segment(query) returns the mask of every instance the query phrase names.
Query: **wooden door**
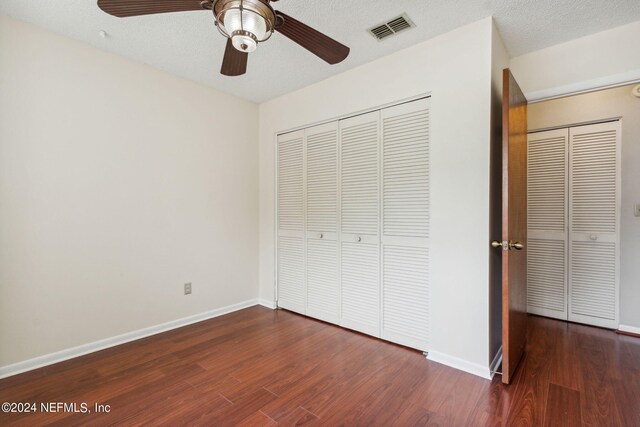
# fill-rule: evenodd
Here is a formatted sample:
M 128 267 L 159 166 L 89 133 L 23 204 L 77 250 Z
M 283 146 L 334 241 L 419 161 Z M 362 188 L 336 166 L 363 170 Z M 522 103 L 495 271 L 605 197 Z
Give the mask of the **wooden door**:
M 522 358 L 525 350 L 527 322 L 527 278 L 526 274 L 527 202 L 527 101 L 509 69 L 504 69 L 503 74 L 503 136 L 502 159 L 502 241 L 499 246 L 502 251 L 502 336 L 503 345 L 502 380 L 506 385 L 510 383 L 519 362 Z

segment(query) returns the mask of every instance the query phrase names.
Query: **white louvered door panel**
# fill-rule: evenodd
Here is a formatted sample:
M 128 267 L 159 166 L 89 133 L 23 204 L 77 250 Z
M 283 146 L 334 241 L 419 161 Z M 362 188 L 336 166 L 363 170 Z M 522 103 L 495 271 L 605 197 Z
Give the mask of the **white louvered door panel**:
M 277 300 L 278 306 L 303 314 L 305 314 L 306 297 L 305 280 L 305 242 L 303 238 L 282 236 L 278 240 L 277 271 L 278 281 L 278 296 Z
M 619 268 L 619 219 L 620 185 L 619 169 L 620 159 L 620 121 L 571 128 L 569 136 L 570 154 L 569 181 L 570 188 L 569 269 L 569 320 L 612 328 L 618 328 Z
M 429 100 L 423 99 L 382 110 L 381 115 L 382 141 L 381 145 L 382 183 L 381 189 L 382 209 L 382 276 L 381 291 L 382 305 L 381 334 L 382 338 L 425 351 L 429 349 L 430 314 L 429 261 L 429 224 L 430 202 L 429 189 L 430 167 L 429 159 L 430 149 L 429 141 L 430 137 Z
M 340 292 L 338 270 L 338 252 L 337 235 L 338 213 L 338 185 L 337 181 L 338 163 L 338 126 L 337 121 L 305 129 L 306 155 L 307 263 L 307 304 L 306 311 L 308 315 L 328 322 L 339 323 L 340 315 Z
M 340 317 L 340 291 L 338 273 L 338 248 L 336 239 L 331 241 L 311 238 L 307 240 L 307 315 L 332 323 L 339 323 Z
M 305 186 L 304 159 L 304 130 L 277 136 L 277 223 L 278 227 L 277 246 L 277 300 L 278 306 L 304 314 L 306 310 L 306 305 L 305 226 L 305 203 L 304 190 Z
M 404 345 L 425 351 L 429 350 L 429 306 L 430 302 L 429 287 L 429 248 L 388 245 L 383 245 L 383 291 L 383 323 L 382 338 Z
M 341 304 L 341 318 L 340 325 L 352 329 L 375 336 L 380 336 L 379 234 L 379 193 L 379 169 L 378 165 L 379 135 L 379 111 L 339 121 L 340 139 L 340 202 Z
M 379 132 L 379 112 L 373 112 L 340 121 L 341 186 L 341 230 L 342 234 L 378 236 L 378 154 Z
M 341 277 L 342 299 L 342 315 L 340 325 L 352 329 L 374 336 L 380 337 L 379 318 L 380 305 L 379 262 L 379 244 L 356 242 L 342 242 L 341 249 Z
M 319 233 L 324 233 L 325 238 L 335 238 L 337 232 L 338 200 L 337 176 L 338 162 L 338 128 L 337 121 L 327 124 L 305 129 L 307 161 L 307 190 L 306 194 L 307 204 L 307 232 L 315 237 Z
M 566 279 L 567 275 L 566 262 L 567 246 L 565 240 L 532 238 L 528 236 L 527 243 L 527 309 L 529 313 L 567 320 L 567 290 Z
M 569 132 L 567 128 L 556 130 L 528 134 L 528 228 L 527 251 L 527 311 L 530 313 L 567 320 L 567 192 L 568 140 Z
M 429 223 L 429 117 L 428 100 L 421 100 L 382 110 L 382 123 L 383 143 L 382 147 L 383 179 L 382 193 L 383 207 L 383 236 L 394 236 L 428 238 Z

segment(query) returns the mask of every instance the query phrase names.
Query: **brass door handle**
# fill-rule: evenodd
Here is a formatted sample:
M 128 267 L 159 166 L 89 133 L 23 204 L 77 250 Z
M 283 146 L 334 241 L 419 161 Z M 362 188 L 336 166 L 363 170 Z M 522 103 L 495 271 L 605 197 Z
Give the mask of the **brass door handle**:
M 520 242 L 508 241 L 501 241 L 495 240 L 491 242 L 491 246 L 494 248 L 501 248 L 506 251 L 507 250 L 513 249 L 520 250 L 524 249 L 524 244 Z
M 520 242 L 517 242 L 509 241 L 509 248 L 512 249 L 520 250 L 524 249 L 524 244 Z

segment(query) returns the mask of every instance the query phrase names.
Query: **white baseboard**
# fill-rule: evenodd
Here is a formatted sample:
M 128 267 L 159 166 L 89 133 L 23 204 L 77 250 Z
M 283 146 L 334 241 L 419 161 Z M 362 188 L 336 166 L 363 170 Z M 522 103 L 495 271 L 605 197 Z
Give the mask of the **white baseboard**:
M 276 303 L 273 301 L 261 298 L 258 300 L 258 304 L 265 307 L 272 309 L 276 309 L 277 307 Z
M 492 379 L 495 375 L 496 372 L 502 361 L 503 354 L 502 351 L 502 347 L 501 345 L 489 367 L 490 371 L 490 375 Z
M 625 325 L 619 325 L 618 330 L 624 332 L 631 333 L 635 334 L 640 335 L 640 327 L 629 326 Z
M 484 366 L 456 357 L 434 351 L 429 351 L 428 354 L 427 359 L 435 362 L 443 364 L 456 369 L 461 370 L 486 379 L 491 380 L 492 378 L 489 366 Z
M 256 299 L 252 299 L 246 301 L 176 320 L 130 332 L 120 335 L 52 353 L 41 356 L 24 361 L 0 367 L 0 379 L 84 355 L 167 331 L 223 315 L 259 304 L 264 305 Z

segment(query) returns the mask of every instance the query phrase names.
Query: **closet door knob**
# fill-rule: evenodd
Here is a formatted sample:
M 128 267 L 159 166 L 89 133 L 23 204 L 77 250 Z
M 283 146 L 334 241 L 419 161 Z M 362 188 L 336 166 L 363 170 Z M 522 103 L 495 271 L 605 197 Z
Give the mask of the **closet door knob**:
M 362 239 L 359 235 L 357 238 L 357 242 L 361 242 L 362 240 Z
M 322 232 L 321 234 L 320 232 L 319 237 L 321 239 L 324 237 Z

